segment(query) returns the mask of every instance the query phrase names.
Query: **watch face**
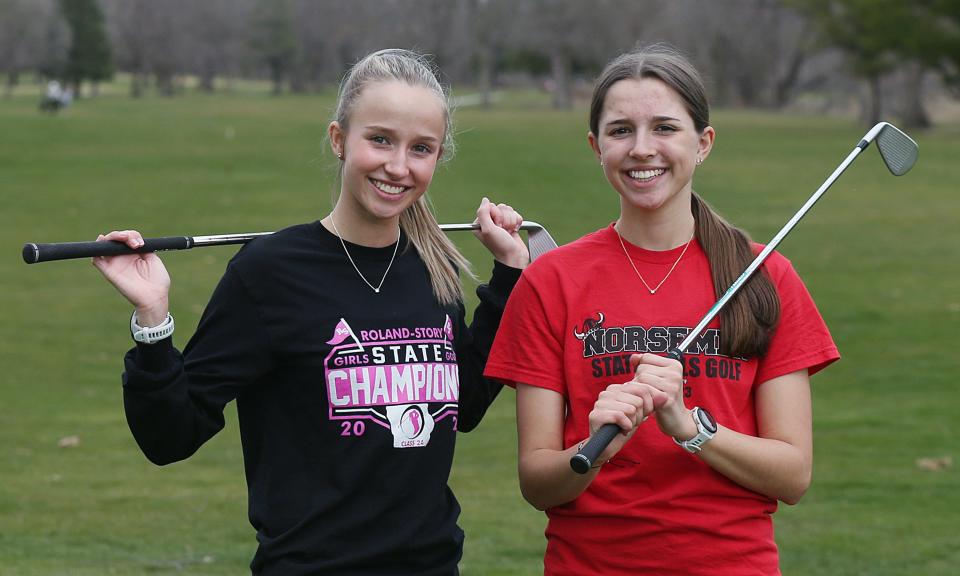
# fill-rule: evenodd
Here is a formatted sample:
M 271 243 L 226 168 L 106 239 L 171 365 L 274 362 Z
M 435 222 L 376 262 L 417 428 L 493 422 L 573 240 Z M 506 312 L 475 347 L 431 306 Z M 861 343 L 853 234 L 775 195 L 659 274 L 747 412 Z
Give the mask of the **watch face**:
M 699 420 L 705 429 L 712 434 L 716 433 L 718 428 L 715 420 L 709 412 L 702 408 L 697 409 L 697 415 Z

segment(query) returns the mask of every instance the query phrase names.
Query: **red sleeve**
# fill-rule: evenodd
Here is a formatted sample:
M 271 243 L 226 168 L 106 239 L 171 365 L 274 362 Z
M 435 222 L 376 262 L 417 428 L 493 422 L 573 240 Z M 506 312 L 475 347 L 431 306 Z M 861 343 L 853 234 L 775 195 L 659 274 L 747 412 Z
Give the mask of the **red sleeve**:
M 563 310 L 555 310 L 551 319 L 551 304 L 545 301 L 544 292 L 538 290 L 528 273 L 529 267 L 521 277 L 510 296 L 501 321 L 485 370 L 485 376 L 503 381 L 506 385 L 514 386 L 517 382 L 552 390 L 565 395 L 566 387 L 564 378 L 563 351 L 560 337 L 562 330 L 557 333 L 558 317 L 562 317 Z M 553 305 L 559 307 L 559 302 Z
M 780 376 L 806 368 L 811 376 L 840 358 L 839 352 L 813 300 L 801 279 L 787 259 L 780 256 L 768 267 L 768 271 L 776 286 L 780 300 L 780 318 L 766 355 L 760 359 L 755 382 L 759 384 Z

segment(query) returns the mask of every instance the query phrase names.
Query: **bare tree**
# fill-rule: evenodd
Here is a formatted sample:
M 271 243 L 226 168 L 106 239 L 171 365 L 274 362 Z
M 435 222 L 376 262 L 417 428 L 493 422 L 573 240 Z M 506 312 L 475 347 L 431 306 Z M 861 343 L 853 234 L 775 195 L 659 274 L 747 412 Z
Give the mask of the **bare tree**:
M 469 4 L 469 15 L 472 26 L 468 34 L 474 45 L 477 83 L 480 91 L 482 107 L 487 108 L 492 105 L 492 94 L 497 84 L 498 61 L 510 39 L 510 23 L 512 19 L 513 2 L 509 0 L 471 0 Z
M 808 21 L 784 5 L 781 0 L 722 0 L 706 3 L 689 0 L 680 0 L 672 5 L 670 32 L 700 65 L 708 79 L 712 90 L 712 99 L 719 105 L 772 108 L 781 108 L 790 101 L 803 77 L 804 66 L 815 50 L 808 28 Z
M 10 97 L 20 80 L 20 74 L 28 71 L 35 70 L 52 77 L 57 76 L 62 72 L 68 46 L 68 38 L 69 32 L 53 0 L 0 0 L 0 65 L 0 71 L 5 77 L 3 93 L 5 97 Z
M 154 52 L 157 48 L 155 38 L 160 35 L 154 29 L 158 13 L 166 10 L 162 3 L 149 0 L 106 0 L 104 4 L 109 29 L 116 54 L 116 63 L 118 68 L 131 74 L 130 95 L 136 98 L 142 96 L 148 84 L 152 66 L 152 60 L 157 56 Z
M 142 96 L 147 82 L 148 68 L 147 58 L 148 50 L 147 40 L 140 26 L 148 25 L 149 0 L 105 0 L 104 5 L 110 37 L 115 50 L 115 63 L 119 69 L 131 74 L 130 96 L 135 97 Z
M 356 16 L 365 7 L 360 3 L 345 3 L 334 0 L 298 0 L 293 8 L 294 15 L 293 24 L 297 47 L 293 60 L 290 78 L 291 91 L 298 92 L 309 89 L 316 89 L 325 84 L 335 81 L 341 65 L 340 60 L 341 43 L 358 29 L 353 27 Z
M 205 0 L 201 2 L 189 3 L 182 8 L 190 15 L 185 21 L 186 43 L 186 53 L 188 70 L 198 76 L 201 90 L 211 93 L 214 89 L 214 79 L 221 74 L 240 74 L 240 63 L 243 57 L 245 24 L 249 17 L 251 3 L 247 1 L 229 0 Z
M 148 43 L 148 64 L 155 79 L 157 91 L 163 96 L 171 97 L 175 94 L 176 88 L 175 77 L 186 70 L 185 48 L 186 32 L 183 18 L 184 14 L 182 10 L 186 4 L 185 0 L 167 0 L 166 9 L 155 10 L 147 37 Z
M 203 90 L 212 90 L 217 75 L 270 76 L 275 92 L 315 90 L 336 82 L 350 64 L 373 49 L 403 47 L 434 54 L 448 82 L 478 86 L 482 105 L 490 105 L 492 91 L 501 81 L 537 81 L 550 90 L 554 107 L 567 107 L 586 92 L 585 85 L 611 57 L 638 44 L 668 41 L 688 54 L 704 72 L 713 101 L 718 105 L 781 108 L 802 91 L 849 95 L 857 77 L 866 82 L 873 99 L 864 109 L 878 115 L 882 90 L 892 87 L 904 91 L 896 109 L 919 125 L 926 122 L 921 90 L 927 75 L 938 71 L 947 86 L 957 86 L 956 30 L 958 0 L 913 3 L 909 15 L 927 14 L 922 24 L 903 22 L 907 3 L 885 0 L 579 0 L 248 0 L 98 0 L 104 8 L 117 68 L 132 74 L 131 95 L 141 95 L 152 78 L 162 94 L 173 94 L 185 74 L 196 75 Z M 8 94 L 23 70 L 40 69 L 51 75 L 63 50 L 63 28 L 41 8 L 54 5 L 57 0 L 0 0 L 0 74 L 5 74 Z M 866 16 L 878 29 L 866 35 L 861 29 Z M 854 74 L 838 74 L 844 61 Z M 830 39 L 829 43 L 814 44 L 813 39 Z
M 573 103 L 573 66 L 596 66 L 596 54 L 591 47 L 599 38 L 595 32 L 606 20 L 600 16 L 609 12 L 600 8 L 610 2 L 582 2 L 567 0 L 518 0 L 513 16 L 511 44 L 518 48 L 532 51 L 545 57 L 549 63 L 550 75 L 549 89 L 552 95 L 552 105 L 556 108 L 570 108 Z

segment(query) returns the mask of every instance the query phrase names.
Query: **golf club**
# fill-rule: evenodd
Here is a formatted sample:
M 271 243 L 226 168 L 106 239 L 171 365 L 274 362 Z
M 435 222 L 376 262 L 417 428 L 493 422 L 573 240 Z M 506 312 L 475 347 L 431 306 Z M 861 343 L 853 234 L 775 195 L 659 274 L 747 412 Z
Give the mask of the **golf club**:
M 774 237 L 675 349 L 669 350 L 667 356 L 681 362 L 683 354 L 719 312 L 763 263 L 769 255 L 863 150 L 875 140 L 882 159 L 892 174 L 899 176 L 909 171 L 918 158 L 918 146 L 910 137 L 889 123 L 881 122 L 872 127 L 849 155 L 800 209 Z M 582 475 L 591 469 L 592 464 L 620 431 L 620 427 L 612 422 L 602 426 L 570 461 L 571 468 Z
M 199 247 L 239 244 L 244 244 L 260 236 L 269 235 L 274 232 L 262 232 L 201 236 L 181 236 L 150 238 L 145 238 L 143 247 L 132 249 L 122 242 L 112 241 L 69 242 L 55 243 L 28 243 L 23 246 L 22 257 L 27 264 L 59 260 L 174 250 L 183 250 Z M 557 247 L 556 242 L 545 228 L 536 222 L 524 221 L 519 228 L 528 232 L 527 240 L 531 261 L 548 251 Z M 466 223 L 464 224 L 440 224 L 440 229 L 447 232 L 473 230 L 479 229 L 479 223 Z

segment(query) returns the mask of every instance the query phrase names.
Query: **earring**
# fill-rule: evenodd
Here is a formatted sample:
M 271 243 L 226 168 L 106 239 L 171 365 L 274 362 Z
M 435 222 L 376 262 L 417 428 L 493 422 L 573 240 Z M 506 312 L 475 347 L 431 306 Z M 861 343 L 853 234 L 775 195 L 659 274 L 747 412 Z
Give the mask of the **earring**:
M 342 160 L 343 158 L 343 154 L 342 152 L 338 152 L 337 155 L 338 159 Z
M 701 157 L 698 156 L 696 159 L 696 165 L 701 165 L 703 161 Z

